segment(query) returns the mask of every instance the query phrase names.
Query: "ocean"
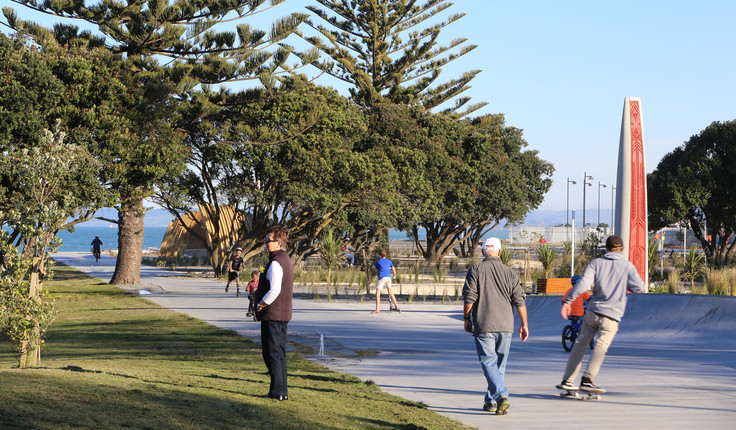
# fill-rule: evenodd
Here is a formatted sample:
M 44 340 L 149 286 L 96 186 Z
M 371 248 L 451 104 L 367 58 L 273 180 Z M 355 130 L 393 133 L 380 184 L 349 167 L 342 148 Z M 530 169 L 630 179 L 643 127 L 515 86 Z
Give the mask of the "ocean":
M 116 224 L 110 224 L 110 226 L 77 226 L 74 232 L 62 231 L 57 235 L 62 239 L 63 243 L 59 251 L 62 252 L 90 252 L 91 248 L 91 243 L 95 236 L 99 235 L 102 242 L 102 250 L 117 250 L 118 242 L 117 234 L 118 230 Z M 143 249 L 159 249 L 166 231 L 168 227 L 144 227 L 144 232 Z
M 78 226 L 73 233 L 66 231 L 60 232 L 58 236 L 62 239 L 63 243 L 59 251 L 62 252 L 88 252 L 91 248 L 91 243 L 95 236 L 99 235 L 102 242 L 102 250 L 117 250 L 118 241 L 117 236 L 117 225 L 111 224 L 108 226 Z M 144 234 L 143 249 L 160 249 L 161 244 L 167 227 L 155 226 L 157 227 L 144 227 Z M 508 229 L 495 229 L 482 238 L 494 236 L 500 239 L 508 239 Z M 404 232 L 398 231 L 392 229 L 389 233 L 389 240 L 407 240 L 408 238 Z

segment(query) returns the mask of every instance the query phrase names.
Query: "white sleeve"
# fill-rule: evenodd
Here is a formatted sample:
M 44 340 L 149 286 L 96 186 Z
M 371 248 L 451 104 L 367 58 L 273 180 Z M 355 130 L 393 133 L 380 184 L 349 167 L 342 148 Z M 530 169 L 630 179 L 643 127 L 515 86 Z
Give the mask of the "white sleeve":
M 266 277 L 269 281 L 270 288 L 269 290 L 262 300 L 269 306 L 279 295 L 281 291 L 283 275 L 283 267 L 275 260 L 271 262 L 271 263 L 267 272 L 266 273 Z

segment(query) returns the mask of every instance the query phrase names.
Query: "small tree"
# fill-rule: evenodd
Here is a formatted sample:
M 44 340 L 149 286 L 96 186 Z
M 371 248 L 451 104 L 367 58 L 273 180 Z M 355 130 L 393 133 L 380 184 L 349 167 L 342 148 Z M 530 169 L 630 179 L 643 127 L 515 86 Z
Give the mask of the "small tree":
M 704 255 L 699 253 L 696 245 L 692 245 L 689 250 L 688 254 L 684 257 L 682 272 L 691 282 L 691 288 L 693 288 L 695 280 L 696 279 L 704 274 L 706 269 Z
M 537 248 L 538 259 L 543 267 L 545 277 L 548 278 L 552 275 L 554 271 L 555 265 L 559 258 L 556 249 L 545 244 L 538 247 Z
M 0 242 L 3 258 L 0 276 L 0 317 L 3 335 L 9 340 L 18 353 L 19 367 L 40 366 L 40 350 L 46 328 L 52 322 L 54 313 L 53 304 L 43 300 L 43 280 L 48 277 L 47 256 L 60 245 L 55 236 L 58 231 L 66 226 L 67 219 L 76 215 L 84 208 L 93 207 L 100 202 L 102 191 L 96 179 L 98 165 L 84 148 L 66 144 L 62 133 L 53 134 L 47 131 L 44 139 L 39 145 L 31 148 L 9 150 L 0 160 L 0 183 L 5 184 L 0 190 L 0 221 L 14 233 L 19 233 L 22 239 L 13 243 L 11 234 L 1 230 Z
M 345 257 L 342 247 L 342 240 L 336 235 L 334 233 L 333 229 L 327 227 L 324 231 L 320 242 L 321 246 L 319 251 L 319 255 L 323 263 L 327 270 L 327 288 L 328 300 L 331 300 L 331 296 L 330 292 L 332 269 L 344 261 Z
M 501 260 L 503 264 L 508 266 L 512 259 L 513 255 L 513 254 L 510 249 L 506 248 L 502 248 L 501 253 L 500 251 L 499 257 Z
M 649 275 L 651 278 L 655 274 L 657 265 L 660 261 L 660 254 L 657 248 L 658 248 L 654 239 L 650 237 L 648 240 L 648 259 Z

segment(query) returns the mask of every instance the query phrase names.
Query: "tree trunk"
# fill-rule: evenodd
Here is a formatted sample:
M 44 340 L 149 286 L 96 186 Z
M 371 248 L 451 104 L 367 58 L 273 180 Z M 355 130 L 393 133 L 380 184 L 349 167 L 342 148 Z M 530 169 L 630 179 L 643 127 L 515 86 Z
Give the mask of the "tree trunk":
M 126 285 L 139 284 L 144 232 L 144 221 L 145 211 L 143 207 L 143 197 L 131 196 L 122 200 L 118 216 L 118 253 L 115 270 L 110 283 L 114 285 Z

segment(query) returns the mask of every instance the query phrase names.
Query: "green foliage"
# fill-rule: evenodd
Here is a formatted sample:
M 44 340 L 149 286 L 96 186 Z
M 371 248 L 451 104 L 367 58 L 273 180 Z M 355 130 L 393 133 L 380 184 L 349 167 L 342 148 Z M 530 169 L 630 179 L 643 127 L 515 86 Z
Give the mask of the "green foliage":
M 551 278 L 554 272 L 555 265 L 559 259 L 559 255 L 557 254 L 557 250 L 553 247 L 543 244 L 537 248 L 538 259 L 542 265 L 545 278 Z
M 513 255 L 512 251 L 508 248 L 502 248 L 501 253 L 500 251 L 499 257 L 503 263 L 503 264 L 508 266 L 511 261 L 513 257 Z
M 263 0 L 239 2 L 192 2 L 184 0 L 170 2 L 144 1 L 122 7 L 114 2 L 44 2 L 33 1 L 19 3 L 30 9 L 55 16 L 62 22 L 54 25 L 53 30 L 20 19 L 14 10 L 4 9 L 7 26 L 19 32 L 27 32 L 40 45 L 48 49 L 63 47 L 86 50 L 105 49 L 113 55 L 125 82 L 125 96 L 110 103 L 106 96 L 101 103 L 93 97 L 78 97 L 103 110 L 109 105 L 117 114 L 118 120 L 107 123 L 111 138 L 90 140 L 93 151 L 103 162 L 102 179 L 110 186 L 111 195 L 119 198 L 119 219 L 110 221 L 119 223 L 119 255 L 111 284 L 136 283 L 139 279 L 143 221 L 143 199 L 151 194 L 156 181 L 179 172 L 183 168 L 186 154 L 180 131 L 191 118 L 182 119 L 178 107 L 181 100 L 197 86 L 246 79 L 258 80 L 265 85 L 273 86 L 274 74 L 291 69 L 285 62 L 289 55 L 289 49 L 277 44 L 289 36 L 308 16 L 296 13 L 275 22 L 268 32 L 255 29 L 242 22 L 260 11 Z M 220 31 L 217 25 L 220 20 L 237 21 L 236 30 Z M 119 74 L 92 73 L 106 82 L 114 82 Z M 85 22 L 85 30 L 69 22 Z
M 735 247 L 726 239 L 736 234 L 736 208 L 732 203 L 736 198 L 736 190 L 733 186 L 736 181 L 736 172 L 733 168 L 736 163 L 736 120 L 722 122 L 713 122 L 698 134 L 691 137 L 686 143 L 663 157 L 653 172 L 647 176 L 648 194 L 649 226 L 655 230 L 676 222 L 687 222 L 691 227 L 709 261 L 716 265 L 721 265 L 730 260 L 735 253 Z
M 200 208 L 216 226 L 220 222 L 230 222 L 222 206 L 229 206 L 235 213 L 235 222 L 241 225 L 229 236 L 223 231 L 213 230 L 207 232 L 213 267 L 219 267 L 217 258 L 224 258 L 223 248 L 229 243 L 237 243 L 244 248 L 244 258 L 258 254 L 262 248 L 262 237 L 272 224 L 281 224 L 290 230 L 290 251 L 296 260 L 317 253 L 320 233 L 328 224 L 341 231 L 352 232 L 352 226 L 346 221 L 349 208 L 369 204 L 385 179 L 373 174 L 386 168 L 355 147 L 355 142 L 365 130 L 365 120 L 356 106 L 333 90 L 314 86 L 297 79 L 285 84 L 283 90 L 273 94 L 265 90 L 251 90 L 234 93 L 226 91 L 206 94 L 206 99 L 228 107 L 200 117 L 201 111 L 196 108 L 197 100 L 189 101 L 194 106 L 188 141 L 192 152 L 185 173 L 163 180 L 154 201 L 183 219 L 193 215 L 193 208 Z
M 396 169 L 398 185 L 390 190 L 402 204 L 392 211 L 399 221 L 398 228 L 409 232 L 412 237 L 417 238 L 421 229 L 426 233 L 426 246 L 418 242 L 417 247 L 422 256 L 431 263 L 439 261 L 464 239 L 469 232 L 507 220 L 511 222 L 523 220 L 526 213 L 539 205 L 552 183 L 547 176 L 554 170 L 550 164 L 538 158 L 536 151 L 523 151 L 526 143 L 521 136 L 521 130 L 505 126 L 503 115 L 490 115 L 470 121 L 459 121 L 449 117 L 399 105 L 381 105 L 373 107 L 370 114 L 370 134 L 364 143 L 372 148 L 377 157 L 385 157 Z
M 442 0 L 432 0 L 421 2 L 410 0 L 370 0 L 358 2 L 345 0 L 320 0 L 321 7 L 311 5 L 306 8 L 330 25 L 331 29 L 307 21 L 321 35 L 304 38 L 335 62 L 314 63 L 323 71 L 353 86 L 350 91 L 356 102 L 367 107 L 377 103 L 389 102 L 406 105 L 420 104 L 430 110 L 456 97 L 468 88 L 468 84 L 481 70 L 466 71 L 461 77 L 439 85 L 433 85 L 444 65 L 475 49 L 476 45 L 466 45 L 466 39 L 453 39 L 448 46 L 439 46 L 437 40 L 443 28 L 463 17 L 465 14 L 453 14 L 443 21 L 438 21 L 438 16 L 453 4 Z M 448 112 L 454 112 L 469 101 L 469 97 L 460 97 Z M 484 106 L 483 102 L 469 107 L 463 115 Z M 418 26 L 428 24 L 424 29 Z
M 8 150 L 0 160 L 0 183 L 5 184 L 0 189 L 0 220 L 12 233 L 1 230 L 0 243 L 5 266 L 0 274 L 0 315 L 3 324 L 2 332 L 18 352 L 20 366 L 39 365 L 41 344 L 46 329 L 53 319 L 53 304 L 44 302 L 42 282 L 47 273 L 46 264 L 47 253 L 54 250 L 60 245 L 55 238 L 56 232 L 66 225 L 67 218 L 72 217 L 84 208 L 94 208 L 101 196 L 101 187 L 95 179 L 98 166 L 87 151 L 76 145 L 64 143 L 64 133 L 53 134 L 47 131 L 43 139 L 36 147 Z M 34 357 L 26 358 L 28 352 L 34 352 Z M 79 187 L 90 187 L 83 191 Z
M 689 250 L 688 254 L 685 255 L 682 268 L 682 274 L 688 278 L 691 282 L 691 287 L 694 286 L 695 280 L 705 274 L 706 268 L 704 255 L 698 252 L 697 246 L 692 245 Z
M 3 236 L 3 252 L 7 257 L 4 263 L 4 268 L 0 274 L 0 331 L 5 339 L 9 341 L 18 359 L 20 367 L 26 367 L 29 363 L 26 358 L 29 352 L 42 347 L 48 328 L 55 318 L 56 310 L 53 301 L 44 300 L 43 294 L 32 294 L 27 276 L 31 270 L 31 260 L 15 253 L 15 249 L 7 244 Z M 5 237 L 6 232 L 2 232 Z
M 342 241 L 339 236 L 335 235 L 333 229 L 328 228 L 323 231 L 320 243 L 319 256 L 327 270 L 327 288 L 328 300 L 331 299 L 330 289 L 331 281 L 331 276 L 334 268 L 344 261 L 345 257 L 342 248 Z
M 433 279 L 434 283 L 441 283 L 443 282 L 445 278 L 447 273 L 446 269 L 442 266 L 442 264 L 438 262 L 432 267 L 430 269 Z
M 650 279 L 657 272 L 657 268 L 659 264 L 660 260 L 660 253 L 657 244 L 653 238 L 649 236 L 648 241 L 648 263 L 649 273 Z

